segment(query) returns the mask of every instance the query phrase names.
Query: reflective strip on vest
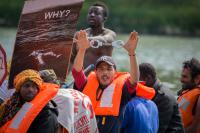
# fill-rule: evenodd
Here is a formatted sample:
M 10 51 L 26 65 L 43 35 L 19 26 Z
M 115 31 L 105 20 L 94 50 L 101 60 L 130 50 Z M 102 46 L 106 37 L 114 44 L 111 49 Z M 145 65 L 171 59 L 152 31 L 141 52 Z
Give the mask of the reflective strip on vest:
M 20 110 L 17 114 L 15 118 L 12 122 L 10 126 L 10 128 L 17 129 L 18 129 L 20 124 L 27 113 L 28 111 L 29 113 L 29 111 L 33 105 L 31 103 L 25 102 L 27 103 L 23 104 L 22 108 Z
M 100 103 L 100 107 L 113 107 L 113 105 L 112 101 L 115 88 L 115 84 L 113 84 L 109 85 L 106 89 L 104 89 L 101 99 Z
M 186 111 L 186 110 L 188 107 L 190 103 L 187 99 L 183 98 L 182 98 L 180 102 L 178 104 L 179 108 L 181 108 L 181 109 Z

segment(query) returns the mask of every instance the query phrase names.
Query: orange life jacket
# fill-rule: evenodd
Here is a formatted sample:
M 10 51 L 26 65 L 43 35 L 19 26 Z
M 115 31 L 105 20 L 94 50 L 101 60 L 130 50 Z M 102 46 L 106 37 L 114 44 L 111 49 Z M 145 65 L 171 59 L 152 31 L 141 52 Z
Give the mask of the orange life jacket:
M 46 83 L 44 83 L 41 88 L 39 92 L 34 99 L 30 102 L 28 102 L 24 103 L 20 110 L 17 113 L 14 117 L 14 118 L 9 121 L 3 125 L 0 129 L 0 133 L 26 133 L 29 128 L 31 124 L 43 108 L 56 94 L 58 90 L 59 86 L 54 84 Z
M 183 123 L 185 128 L 189 126 L 192 123 L 193 119 L 193 112 L 192 114 L 194 106 L 197 100 L 200 95 L 200 88 L 196 88 L 191 90 L 186 92 L 187 91 L 183 91 L 181 96 L 178 97 L 178 102 L 180 113 L 181 111 L 182 119 Z
M 136 90 L 136 96 L 142 97 L 146 99 L 150 100 L 154 97 L 156 92 L 155 91 L 153 88 L 149 87 L 146 86 L 140 83 L 137 83 Z
M 106 88 L 104 90 L 100 100 L 97 100 L 96 97 L 96 92 L 99 86 L 99 83 L 97 79 L 96 74 L 95 72 L 91 72 L 88 77 L 88 80 L 86 85 L 84 89 L 83 88 L 83 93 L 90 97 L 94 110 L 95 114 L 98 115 L 104 115 L 108 116 L 109 115 L 114 116 L 118 116 L 119 114 L 119 109 L 121 101 L 122 90 L 126 79 L 130 76 L 130 74 L 123 72 L 117 72 L 114 79 L 110 85 Z M 146 99 L 153 98 L 155 94 L 155 92 L 153 88 L 146 87 L 141 84 L 138 84 L 136 90 L 136 95 L 144 97 L 145 94 L 147 96 Z

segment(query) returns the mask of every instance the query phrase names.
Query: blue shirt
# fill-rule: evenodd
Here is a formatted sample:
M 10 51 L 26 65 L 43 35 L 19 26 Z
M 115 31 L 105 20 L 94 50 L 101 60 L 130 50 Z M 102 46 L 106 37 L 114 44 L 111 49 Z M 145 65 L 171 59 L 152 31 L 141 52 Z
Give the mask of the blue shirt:
M 124 113 L 124 118 L 122 122 L 122 128 L 124 131 L 124 133 L 157 133 L 159 125 L 159 123 L 158 112 L 157 107 L 154 102 L 139 97 L 135 97 L 126 105 Z

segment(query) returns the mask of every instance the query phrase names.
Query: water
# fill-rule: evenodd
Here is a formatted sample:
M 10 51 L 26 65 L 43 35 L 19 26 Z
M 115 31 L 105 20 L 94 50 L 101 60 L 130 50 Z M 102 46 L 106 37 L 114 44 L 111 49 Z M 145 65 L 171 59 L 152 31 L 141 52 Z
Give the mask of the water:
M 180 80 L 179 82 L 181 72 L 182 64 L 182 62 L 193 57 L 200 59 L 200 38 L 177 37 L 155 36 L 154 36 L 140 35 L 138 46 L 136 53 L 138 59 L 138 63 L 147 62 L 152 64 L 156 67 L 158 77 L 167 85 L 170 87 L 175 91 L 180 88 Z M 124 49 L 114 49 L 114 53 L 113 57 L 117 63 L 118 69 L 125 71 L 129 70 L 129 57 L 127 53 Z M 122 41 L 126 42 L 128 38 L 128 35 L 119 35 L 117 39 L 124 40 Z
M 165 84 L 169 86 L 175 91 L 180 88 L 180 84 L 179 80 L 181 71 L 182 63 L 184 61 L 193 57 L 200 59 L 200 38 L 177 37 L 156 36 L 144 35 L 140 35 L 138 47 L 136 53 L 138 59 L 138 63 L 145 62 L 151 63 L 156 67 L 158 76 Z M 3 46 L 7 53 L 7 56 L 8 60 L 11 60 L 14 45 L 16 33 L 16 29 L 10 28 L 0 28 L 0 41 L 3 45 Z M 115 48 L 113 53 L 113 57 L 117 64 L 117 69 L 121 71 L 125 71 L 129 70 L 129 57 L 126 51 L 122 48 Z M 129 35 L 118 35 L 117 39 L 115 40 L 121 40 L 125 42 L 127 41 Z
M 117 41 L 112 42 L 112 46 L 116 48 L 121 48 L 125 45 L 124 41 L 120 40 L 115 40 Z

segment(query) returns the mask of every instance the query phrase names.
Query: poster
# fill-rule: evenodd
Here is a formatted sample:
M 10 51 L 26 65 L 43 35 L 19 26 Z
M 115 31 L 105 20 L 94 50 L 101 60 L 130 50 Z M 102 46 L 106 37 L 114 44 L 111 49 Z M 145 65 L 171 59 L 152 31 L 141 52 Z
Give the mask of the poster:
M 27 0 L 24 5 L 20 19 L 18 28 L 16 38 L 12 59 L 11 70 L 9 80 L 9 88 L 13 88 L 13 82 L 14 78 L 17 74 L 23 70 L 28 69 L 42 70 L 45 69 L 53 69 L 55 72 L 59 80 L 64 81 L 68 72 L 67 72 L 69 65 L 69 61 L 71 53 L 72 43 L 73 37 L 76 30 L 76 27 L 79 16 L 80 10 L 84 1 L 82 0 Z
M 3 82 L 6 78 L 7 74 L 7 66 L 6 55 L 5 51 L 0 43 L 0 86 L 1 86 Z

